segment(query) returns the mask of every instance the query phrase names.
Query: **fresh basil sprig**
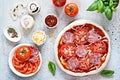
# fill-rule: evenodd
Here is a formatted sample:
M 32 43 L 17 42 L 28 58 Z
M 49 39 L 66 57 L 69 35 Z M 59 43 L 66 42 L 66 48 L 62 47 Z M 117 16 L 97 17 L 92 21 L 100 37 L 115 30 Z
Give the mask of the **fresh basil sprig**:
M 113 12 L 117 11 L 116 10 L 117 5 L 118 7 L 119 0 L 96 0 L 88 7 L 87 11 L 93 11 L 97 10 L 98 13 L 102 13 L 105 12 L 106 18 L 109 20 L 113 19 L 112 18 Z
M 111 76 L 115 73 L 114 72 L 113 70 L 103 70 L 101 73 L 102 76 L 107 77 Z
M 55 75 L 56 69 L 56 67 L 54 63 L 50 61 L 49 60 L 48 67 L 49 69 L 52 74 Z

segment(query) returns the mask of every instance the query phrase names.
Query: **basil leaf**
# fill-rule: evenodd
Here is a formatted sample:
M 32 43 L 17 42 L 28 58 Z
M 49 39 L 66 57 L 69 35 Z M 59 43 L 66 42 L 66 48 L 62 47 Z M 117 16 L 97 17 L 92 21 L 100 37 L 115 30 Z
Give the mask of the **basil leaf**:
M 111 7 L 111 9 L 114 13 L 116 10 L 116 8 L 115 7 Z
M 101 73 L 102 76 L 107 77 L 111 76 L 115 73 L 114 72 L 113 70 L 103 70 Z
M 96 1 L 92 3 L 87 10 L 88 11 L 93 11 L 97 10 L 98 6 L 98 1 Z
M 113 11 L 111 10 L 109 6 L 108 5 L 105 9 L 105 14 L 108 20 L 111 20 L 112 18 Z
M 113 5 L 113 0 L 110 0 L 109 2 L 109 6 L 112 7 Z
M 102 12 L 100 13 L 104 12 L 104 5 L 102 1 L 100 0 L 98 2 L 98 12 Z
M 56 67 L 54 63 L 50 61 L 49 60 L 48 67 L 49 69 L 52 74 L 55 75 L 56 69 Z

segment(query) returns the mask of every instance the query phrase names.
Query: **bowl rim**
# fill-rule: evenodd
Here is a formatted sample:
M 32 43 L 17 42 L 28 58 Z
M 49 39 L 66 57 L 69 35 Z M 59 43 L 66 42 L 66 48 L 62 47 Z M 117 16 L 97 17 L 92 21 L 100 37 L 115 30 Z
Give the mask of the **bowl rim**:
M 41 67 L 42 62 L 42 58 L 40 53 L 39 51 L 40 60 L 40 64 L 36 72 L 26 75 L 21 73 L 16 70 L 12 64 L 12 59 L 15 49 L 16 49 L 21 46 L 36 46 L 32 44 L 23 43 L 21 44 L 20 44 L 16 46 L 10 51 L 9 56 L 8 62 L 9 66 L 9 67 L 12 71 L 12 72 L 18 76 L 23 77 L 28 77 L 32 76 L 38 72 Z
M 77 76 L 84 76 L 88 75 L 95 74 L 103 70 L 107 64 L 110 56 L 110 39 L 108 35 L 102 27 L 102 26 L 99 25 L 91 21 L 87 20 L 77 20 L 73 22 L 67 26 L 61 31 L 56 39 L 54 48 L 54 52 L 56 60 L 57 63 L 60 68 L 66 73 L 70 75 Z M 63 67 L 58 58 L 58 52 L 57 47 L 60 39 L 64 32 L 69 29 L 76 25 L 86 24 L 84 23 L 89 23 L 94 25 L 103 31 L 105 35 L 108 39 L 109 41 L 108 54 L 106 58 L 106 60 L 102 65 L 101 67 L 96 70 L 91 71 L 86 73 L 85 72 L 81 73 L 76 73 L 66 69 Z

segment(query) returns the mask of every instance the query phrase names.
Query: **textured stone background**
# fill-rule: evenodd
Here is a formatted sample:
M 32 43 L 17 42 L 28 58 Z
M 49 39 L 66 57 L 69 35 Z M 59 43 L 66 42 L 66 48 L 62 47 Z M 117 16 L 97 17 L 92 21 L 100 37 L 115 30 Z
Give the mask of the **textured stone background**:
M 29 0 L 0 0 L 0 80 L 120 80 L 120 6 L 118 6 L 118 8 L 116 12 L 114 13 L 113 18 L 111 21 L 108 21 L 103 14 L 99 14 L 95 12 L 90 12 L 86 11 L 87 7 L 95 0 L 67 0 L 67 3 L 74 2 L 78 4 L 79 8 L 79 13 L 76 17 L 72 18 L 69 17 L 64 14 L 63 8 L 57 8 L 52 4 L 51 0 L 38 0 L 38 1 L 41 6 L 41 10 L 40 14 L 34 17 L 35 21 L 35 25 L 33 29 L 25 31 L 25 30 L 21 28 L 19 18 L 18 20 L 14 22 L 11 18 L 9 14 L 10 13 L 10 9 L 14 3 L 18 2 L 23 1 L 28 4 Z M 99 73 L 94 75 L 82 77 L 75 77 L 68 75 L 62 71 L 61 70 L 57 64 L 57 68 L 56 75 L 54 76 L 50 73 L 47 67 L 48 61 L 52 61 L 56 63 L 54 57 L 53 47 L 54 45 L 55 39 L 61 30 L 72 21 L 76 20 L 77 19 L 85 19 L 90 20 L 99 24 L 104 28 L 110 37 L 111 41 L 111 56 L 108 64 L 106 67 L 106 69 L 111 69 L 115 71 L 115 74 L 111 77 L 107 77 L 107 78 L 100 76 L 100 74 Z M 39 72 L 35 75 L 29 78 L 21 78 L 17 76 L 9 69 L 8 64 L 8 56 L 11 49 L 15 46 L 20 43 L 33 43 L 31 39 L 32 33 L 37 30 L 43 30 L 45 31 L 47 35 L 47 39 L 45 44 L 39 47 L 40 50 L 42 55 L 43 61 L 43 63 Z M 15 26 L 21 31 L 22 37 L 21 41 L 18 43 L 12 43 L 7 40 L 6 39 L 3 34 L 3 28 L 9 25 L 11 25 Z M 49 14 L 54 14 L 58 16 L 59 22 L 57 28 L 50 30 L 47 29 L 44 23 L 44 17 L 48 15 Z

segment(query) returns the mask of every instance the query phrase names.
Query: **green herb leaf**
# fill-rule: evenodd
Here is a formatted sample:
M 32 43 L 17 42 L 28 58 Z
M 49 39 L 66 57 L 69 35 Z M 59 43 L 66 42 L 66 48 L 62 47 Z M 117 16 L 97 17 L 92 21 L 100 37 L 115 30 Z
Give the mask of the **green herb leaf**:
M 104 5 L 102 1 L 100 0 L 98 2 L 98 12 L 102 12 L 100 13 L 104 12 Z
M 112 18 L 112 16 L 113 12 L 109 6 L 107 6 L 105 10 L 105 14 L 108 20 L 111 20 Z
M 48 67 L 49 69 L 53 75 L 55 75 L 56 69 L 56 67 L 54 63 L 50 61 L 49 60 Z
M 112 7 L 113 5 L 113 0 L 110 0 L 109 3 L 109 7 Z
M 115 7 L 111 7 L 111 9 L 114 13 L 116 10 L 116 8 Z
M 103 70 L 101 73 L 102 76 L 107 77 L 111 76 L 115 73 L 114 72 L 113 70 Z
M 14 28 L 8 28 L 7 32 L 8 30 L 8 33 L 12 33 L 16 32 Z
M 98 6 L 98 1 L 96 1 L 92 3 L 87 10 L 88 11 L 92 11 L 97 10 Z

